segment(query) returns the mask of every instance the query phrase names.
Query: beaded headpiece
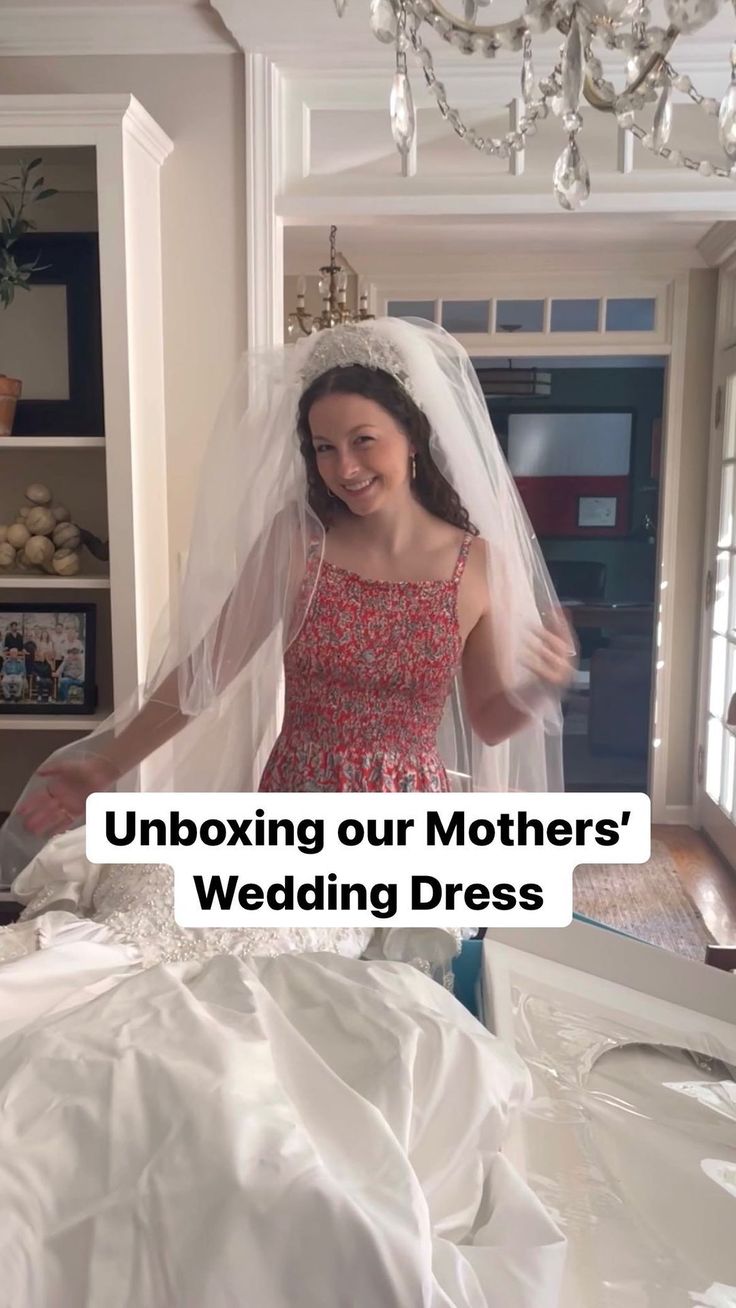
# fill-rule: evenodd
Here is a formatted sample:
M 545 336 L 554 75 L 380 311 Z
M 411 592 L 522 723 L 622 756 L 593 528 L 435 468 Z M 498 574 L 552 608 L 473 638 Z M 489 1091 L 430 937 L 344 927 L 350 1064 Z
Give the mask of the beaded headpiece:
M 319 335 L 301 371 L 302 381 L 306 390 L 319 376 L 332 369 L 357 365 L 376 370 L 382 370 L 395 378 L 413 399 L 413 393 L 405 362 L 392 342 L 375 330 L 374 326 L 366 324 L 344 324 L 323 330 Z

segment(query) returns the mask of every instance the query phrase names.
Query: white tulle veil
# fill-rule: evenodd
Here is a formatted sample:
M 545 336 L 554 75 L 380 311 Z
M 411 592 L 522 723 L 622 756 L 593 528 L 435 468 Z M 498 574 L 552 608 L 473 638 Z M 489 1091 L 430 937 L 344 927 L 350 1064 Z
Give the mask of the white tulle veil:
M 487 546 L 488 583 L 495 628 L 495 644 L 505 686 L 512 692 L 520 679 L 520 657 L 529 629 L 539 624 L 557 603 L 543 558 L 493 431 L 484 397 L 467 353 L 454 338 L 432 323 L 385 318 L 350 327 L 337 327 L 291 345 L 246 355 L 222 407 L 205 458 L 189 551 L 182 581 L 154 642 L 146 685 L 89 737 L 56 753 L 53 758 L 102 754 L 126 728 L 143 702 L 157 707 L 163 730 L 171 714 L 184 715 L 185 727 L 119 783 L 120 790 L 254 791 L 279 728 L 284 652 L 304 623 L 320 572 L 326 530 L 308 504 L 306 468 L 297 437 L 297 404 L 308 382 L 328 368 L 358 362 L 396 375 L 429 420 L 431 458 L 456 492 Z M 459 790 L 538 791 L 562 789 L 561 714 L 556 697 L 540 698 L 527 726 L 505 743 L 490 748 L 476 737 L 467 723 L 459 677 L 448 701 L 440 733 L 440 750 L 454 786 Z M 30 836 L 14 813 L 0 833 L 0 866 L 4 880 L 12 879 L 38 852 L 44 840 Z M 35 775 L 24 792 L 40 784 Z

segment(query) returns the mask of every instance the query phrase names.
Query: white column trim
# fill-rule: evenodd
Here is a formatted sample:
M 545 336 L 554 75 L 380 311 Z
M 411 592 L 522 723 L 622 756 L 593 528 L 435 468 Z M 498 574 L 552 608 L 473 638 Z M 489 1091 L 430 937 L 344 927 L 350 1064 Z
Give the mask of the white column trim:
M 655 668 L 662 652 L 673 650 L 675 616 L 673 596 L 676 592 L 675 566 L 676 562 L 683 420 L 684 364 L 688 323 L 689 277 L 685 272 L 673 281 L 671 316 L 671 334 L 672 352 L 667 373 L 665 400 L 665 426 L 663 432 L 662 490 L 660 518 L 659 556 L 656 574 L 655 615 L 658 607 L 659 621 L 655 627 L 660 633 L 659 643 L 655 649 L 654 696 L 652 717 L 653 737 L 662 743 L 650 749 L 650 789 L 653 823 L 667 822 L 667 771 L 670 734 L 672 683 L 670 659 L 665 656 L 663 668 Z
M 249 349 L 267 348 L 283 341 L 283 223 L 276 213 L 276 201 L 282 190 L 283 141 L 282 82 L 279 70 L 266 55 L 247 51 L 245 59 L 246 101 L 246 209 L 247 271 L 247 336 Z

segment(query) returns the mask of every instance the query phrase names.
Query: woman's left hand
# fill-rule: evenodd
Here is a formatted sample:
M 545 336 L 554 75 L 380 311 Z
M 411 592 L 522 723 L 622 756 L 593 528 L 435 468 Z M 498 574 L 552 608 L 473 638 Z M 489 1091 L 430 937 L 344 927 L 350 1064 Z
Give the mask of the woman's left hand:
M 524 661 L 525 670 L 534 678 L 561 693 L 569 686 L 573 678 L 577 657 L 577 643 L 570 623 L 562 609 L 556 609 L 547 618 L 544 626 L 531 633 Z

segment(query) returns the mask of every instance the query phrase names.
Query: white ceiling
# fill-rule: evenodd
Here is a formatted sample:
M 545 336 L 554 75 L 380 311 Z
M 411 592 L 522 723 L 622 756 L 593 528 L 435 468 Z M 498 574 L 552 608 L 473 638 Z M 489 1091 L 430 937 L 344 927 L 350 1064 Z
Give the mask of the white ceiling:
M 121 52 L 208 52 L 238 48 L 266 53 L 282 66 L 294 69 L 347 69 L 390 68 L 392 50 L 373 39 L 368 26 L 368 0 L 349 0 L 344 16 L 338 20 L 333 0 L 0 0 L 3 54 Z M 720 63 L 726 76 L 728 50 L 734 34 L 731 4 L 723 3 L 719 16 L 701 32 L 678 42 L 682 63 Z M 494 0 L 494 21 L 501 21 L 519 12 L 519 0 Z M 465 72 L 471 63 L 440 42 L 437 46 L 444 65 L 451 61 Z M 560 39 L 556 32 L 537 43 L 541 54 L 554 51 Z M 661 0 L 649 0 L 656 21 L 664 22 Z M 461 0 L 444 0 L 456 12 L 461 12 Z M 491 66 L 503 66 L 503 59 L 496 58 Z
M 585 214 L 562 215 L 551 194 L 551 171 L 563 139 L 558 121 L 546 122 L 528 148 L 523 177 L 512 177 L 501 163 L 469 150 L 440 119 L 418 75 L 413 77 L 419 117 L 418 174 L 412 179 L 401 179 L 389 129 L 387 106 L 393 52 L 373 39 L 368 26 L 368 0 L 348 0 L 345 16 L 339 20 L 331 0 L 0 0 L 3 54 L 198 53 L 264 52 L 280 67 L 285 94 L 283 168 L 274 204 L 286 223 L 286 264 L 300 269 L 321 259 L 326 223 L 334 218 L 345 230 L 345 253 L 358 249 L 362 262 L 379 265 L 417 257 L 420 244 L 426 258 L 461 254 L 466 263 L 497 249 L 542 247 L 553 255 L 585 250 L 624 259 L 628 250 L 651 250 L 653 258 L 680 252 L 697 264 L 699 243 L 714 223 L 736 218 L 736 186 L 667 167 L 636 146 L 632 174 L 617 172 L 616 131 L 609 118 L 588 112 L 581 144 L 591 165 L 594 193 Z M 505 55 L 492 61 L 470 60 L 430 36 L 440 73 L 467 120 L 499 135 L 507 129 L 502 108 L 518 91 L 518 56 Z M 717 19 L 697 35 L 679 41 L 676 64 L 693 75 L 703 94 L 720 95 L 727 84 L 733 25 L 732 5 L 724 3 Z M 694 154 L 710 152 L 716 123 L 686 103 L 675 110 L 675 134 Z M 538 47 L 537 69 L 540 74 L 560 40 L 556 32 Z M 518 11 L 521 0 L 494 0 L 493 19 L 498 22 Z M 656 21 L 663 0 L 650 0 Z M 444 0 L 459 13 L 462 0 Z
M 239 48 L 213 5 L 207 0 L 0 0 L 0 52 L 4 56 L 35 56 L 114 54 L 195 54 L 228 53 Z
M 348 0 L 344 16 L 338 20 L 333 0 L 211 0 L 242 48 L 266 53 L 281 63 L 293 67 L 331 66 L 364 68 L 370 66 L 390 66 L 392 50 L 373 39 L 368 22 L 368 0 Z M 731 4 L 724 3 L 720 12 L 708 26 L 694 36 L 682 38 L 677 47 L 686 52 L 696 48 L 722 52 L 725 78 L 729 45 L 735 36 Z M 515 16 L 522 7 L 518 0 L 493 0 L 493 22 L 502 22 Z M 651 0 L 650 7 L 655 22 L 667 27 L 663 0 Z M 442 43 L 438 45 L 458 64 L 467 67 L 471 62 Z M 446 7 L 459 16 L 462 12 L 462 0 L 445 0 Z M 562 38 L 555 32 L 539 45 L 554 49 Z
M 47 0 L 23 0 L 22 7 L 26 10 L 38 10 L 71 11 L 80 9 L 93 10 L 113 10 L 127 7 L 119 0 L 54 0 L 53 4 Z M 135 7 L 152 11 L 166 8 L 177 9 L 208 10 L 212 8 L 208 0 L 135 0 Z M 0 12 L 15 10 L 20 7 L 17 0 L 0 0 Z

